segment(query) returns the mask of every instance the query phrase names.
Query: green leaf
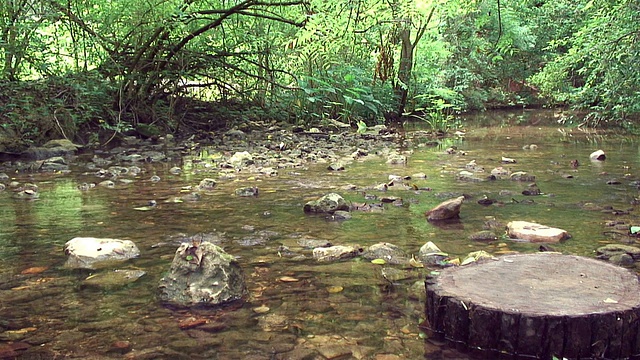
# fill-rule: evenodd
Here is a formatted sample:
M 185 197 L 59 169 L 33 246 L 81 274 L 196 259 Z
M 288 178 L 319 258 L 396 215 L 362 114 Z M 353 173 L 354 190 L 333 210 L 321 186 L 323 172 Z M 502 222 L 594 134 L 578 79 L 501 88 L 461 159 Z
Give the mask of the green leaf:
M 366 132 L 368 127 L 366 123 L 361 120 L 359 122 L 358 120 L 357 127 L 358 125 L 357 133 L 362 134 Z

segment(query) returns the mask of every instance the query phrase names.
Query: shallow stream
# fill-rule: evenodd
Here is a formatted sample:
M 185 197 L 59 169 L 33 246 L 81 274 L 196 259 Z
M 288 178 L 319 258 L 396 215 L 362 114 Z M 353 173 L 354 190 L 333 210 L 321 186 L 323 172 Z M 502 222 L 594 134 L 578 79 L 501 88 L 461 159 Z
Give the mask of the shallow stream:
M 493 119 L 487 128 L 465 129 L 466 135 L 448 138 L 434 147 L 427 138 L 414 137 L 407 151 L 407 165 L 388 165 L 383 158 L 347 164 L 344 171 L 328 171 L 326 163 L 295 169 L 280 169 L 277 177 L 238 172 L 234 179 L 222 180 L 198 201 L 174 203 L 164 201 L 181 194 L 181 189 L 212 175 L 207 172 L 214 154 L 205 149 L 169 163 L 147 164 L 133 183 L 81 191 L 77 188 L 80 183 L 96 181 L 94 174 L 79 166 L 67 174 L 10 174 L 15 181 L 37 183 L 41 195 L 38 200 L 13 199 L 10 189 L 0 192 L 0 357 L 16 354 L 25 359 L 334 359 L 411 359 L 466 358 L 463 353 L 427 341 L 418 326 L 424 317 L 423 276 L 438 268 L 402 268 L 402 276 L 391 281 L 382 275 L 384 267 L 359 258 L 324 264 L 311 258 L 311 250 L 299 246 L 299 239 L 324 239 L 335 245 L 359 245 L 363 247 L 386 241 L 414 254 L 430 240 L 454 258 L 482 249 L 496 256 L 512 252 L 537 252 L 540 244 L 514 242 L 504 238 L 491 242 L 474 242 L 468 236 L 483 229 L 485 221 L 527 220 L 567 230 L 573 238 L 552 247 L 559 252 L 593 257 L 597 247 L 614 242 L 633 243 L 634 238 L 613 236 L 608 221 L 640 225 L 634 206 L 640 177 L 640 143 L 634 138 L 561 127 L 553 122 L 553 113 L 540 112 L 544 125 L 531 116 L 503 121 Z M 170 265 L 179 237 L 213 233 L 227 252 L 239 258 L 251 294 L 243 306 L 218 310 L 175 310 L 162 306 L 156 299 L 157 283 Z M 139 258 L 112 268 L 144 270 L 147 274 L 126 286 L 96 285 L 86 280 L 100 272 L 65 269 L 64 242 L 80 235 L 134 240 L 142 252 Z M 353 212 L 351 220 L 335 221 L 302 213 L 304 202 L 334 191 L 353 202 L 366 202 L 363 193 L 402 198 L 402 205 L 385 204 L 382 212 Z M 534 174 L 542 196 L 522 196 L 529 184 L 505 179 L 476 182 L 459 181 L 455 176 L 473 160 L 486 171 L 477 175 L 486 177 L 495 166 Z M 459 222 L 441 227 L 427 222 L 423 213 L 446 199 L 467 194 Z M 395 175 L 410 175 L 424 172 L 428 177 L 407 180 L 408 189 L 391 187 L 384 193 L 372 189 Z M 237 197 L 234 190 L 246 186 L 259 187 L 259 197 Z M 604 162 L 590 162 L 588 154 L 601 148 L 608 155 Z M 155 199 L 159 205 L 148 211 L 134 210 Z M 284 256 L 282 245 L 307 259 Z M 485 197 L 499 201 L 487 207 L 476 202 Z M 172 166 L 182 167 L 183 174 L 169 174 Z M 501 164 L 502 156 L 516 160 L 515 164 Z M 156 183 L 148 179 L 154 174 L 162 179 Z M 452 146 L 457 149 L 453 155 L 444 151 Z

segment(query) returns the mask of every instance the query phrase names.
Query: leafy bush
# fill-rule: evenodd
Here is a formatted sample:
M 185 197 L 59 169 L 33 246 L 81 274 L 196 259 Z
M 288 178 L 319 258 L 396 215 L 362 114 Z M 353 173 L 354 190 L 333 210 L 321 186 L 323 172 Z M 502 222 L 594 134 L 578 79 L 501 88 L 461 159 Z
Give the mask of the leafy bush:
M 304 76 L 299 79 L 298 84 L 304 96 L 299 102 L 299 112 L 315 119 L 336 119 L 351 124 L 360 119 L 370 124 L 376 124 L 382 116 L 385 106 L 374 94 L 383 92 L 366 83 L 372 80 L 363 76 L 364 72 L 360 69 L 352 67 L 336 67 L 326 71 L 324 78 L 318 77 Z
M 0 83 L 0 122 L 3 128 L 10 130 L 18 137 L 24 146 L 34 143 L 40 143 L 52 138 L 66 138 L 77 141 L 79 132 L 100 123 L 109 124 L 109 118 L 112 117 L 111 102 L 113 95 L 109 84 L 101 80 L 99 76 L 89 73 L 83 73 L 70 76 L 50 77 L 42 80 Z
M 406 114 L 425 122 L 433 131 L 446 132 L 457 125 L 455 115 L 459 113 L 464 102 L 462 96 L 454 91 L 444 88 L 436 88 L 425 94 L 417 95 L 414 100 L 423 106 L 415 108 L 414 113 Z

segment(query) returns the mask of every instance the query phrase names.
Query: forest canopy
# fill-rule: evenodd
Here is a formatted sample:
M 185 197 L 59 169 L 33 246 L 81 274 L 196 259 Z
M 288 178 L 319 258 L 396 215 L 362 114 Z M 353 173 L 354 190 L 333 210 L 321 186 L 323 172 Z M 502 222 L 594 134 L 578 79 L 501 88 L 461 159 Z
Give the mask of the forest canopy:
M 116 132 L 176 132 L 187 127 L 221 127 L 230 119 L 242 121 L 268 118 L 302 124 L 333 120 L 349 124 L 376 124 L 410 115 L 439 128 L 456 112 L 515 106 L 568 106 L 584 111 L 586 126 L 620 125 L 630 127 L 640 111 L 640 48 L 640 2 L 629 0 L 474 0 L 405 0 L 232 0 L 151 0 L 143 2 L 128 0 L 7 0 L 0 3 L 0 126 L 11 133 L 34 142 L 40 136 L 74 137 L 84 129 L 99 127 Z

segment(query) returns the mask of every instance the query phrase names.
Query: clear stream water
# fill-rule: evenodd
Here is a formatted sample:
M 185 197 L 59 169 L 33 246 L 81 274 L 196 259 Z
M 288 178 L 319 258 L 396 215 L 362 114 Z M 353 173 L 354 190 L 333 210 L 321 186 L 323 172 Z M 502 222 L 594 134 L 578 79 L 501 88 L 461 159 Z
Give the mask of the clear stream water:
M 238 173 L 235 180 L 220 180 L 215 190 L 196 202 L 166 203 L 162 201 L 181 194 L 180 189 L 210 176 L 204 166 L 211 159 L 206 151 L 188 156 L 174 163 L 149 164 L 132 184 L 81 191 L 76 188 L 80 183 L 101 181 L 81 167 L 68 174 L 10 174 L 16 181 L 37 183 L 42 193 L 37 201 L 13 200 L 10 189 L 0 192 L 0 357 L 14 349 L 25 359 L 77 358 L 88 359 L 325 359 L 410 359 L 465 358 L 465 354 L 427 341 L 418 326 L 424 315 L 422 282 L 429 269 L 395 267 L 404 271 L 401 279 L 392 284 L 381 275 L 383 267 L 358 258 L 334 263 L 318 263 L 310 257 L 311 251 L 296 244 L 302 238 L 327 240 L 334 244 L 358 244 L 365 247 L 379 242 L 391 242 L 413 255 L 429 240 L 454 257 L 463 257 L 471 251 L 484 250 L 495 255 L 513 252 L 537 252 L 539 245 L 500 240 L 491 243 L 470 241 L 468 236 L 482 229 L 485 221 L 529 220 L 567 230 L 574 237 L 553 247 L 567 254 L 594 256 L 594 250 L 602 244 L 619 241 L 634 242 L 632 238 L 611 237 L 606 221 L 640 224 L 636 211 L 617 216 L 601 209 L 608 206 L 629 211 L 639 191 L 632 182 L 640 178 L 639 142 L 635 138 L 562 127 L 556 124 L 553 113 L 541 111 L 506 118 L 497 112 L 476 121 L 487 126 L 466 130 L 466 136 L 446 139 L 440 146 L 426 146 L 428 139 L 415 138 L 406 165 L 388 165 L 384 158 L 348 164 L 345 171 L 329 172 L 324 164 L 311 165 L 308 169 L 281 169 L 279 176 L 267 177 Z M 225 251 L 239 257 L 251 296 L 241 307 L 219 310 L 172 310 L 161 305 L 155 296 L 158 281 L 169 267 L 177 245 L 170 242 L 172 237 L 201 233 L 223 234 Z M 64 269 L 64 242 L 78 236 L 88 236 L 132 239 L 142 251 L 139 258 L 102 271 L 110 271 L 114 268 L 143 270 L 147 275 L 126 286 L 93 286 L 84 279 L 101 272 Z M 303 203 L 335 191 L 352 201 L 365 202 L 362 192 L 383 194 L 369 189 L 388 180 L 389 175 L 409 175 L 421 172 L 428 174 L 426 179 L 411 179 L 408 184 L 433 189 L 420 191 L 390 188 L 385 195 L 402 197 L 404 206 L 386 204 L 382 212 L 354 212 L 351 220 L 337 223 L 302 213 Z M 488 171 L 499 166 L 533 173 L 544 196 L 528 197 L 521 194 L 528 184 L 504 180 L 481 182 L 458 182 L 454 176 L 473 160 Z M 468 194 L 458 225 L 442 227 L 426 222 L 424 212 L 446 199 L 441 193 Z M 240 198 L 233 195 L 235 188 L 255 185 L 261 190 L 258 198 Z M 248 246 L 244 240 L 266 231 L 273 232 L 266 243 Z M 304 261 L 282 256 L 280 245 L 307 256 Z M 589 162 L 589 154 L 601 148 L 608 156 L 605 162 Z M 476 202 L 485 196 L 501 201 L 501 205 L 481 206 Z M 148 212 L 133 209 L 155 199 L 160 205 Z M 171 166 L 181 166 L 185 173 L 171 176 L 168 171 Z M 466 154 L 446 154 L 444 150 L 453 145 Z M 502 156 L 517 159 L 517 164 L 500 164 Z M 155 184 L 148 180 L 154 173 L 163 179 Z M 536 150 L 523 150 L 526 144 L 537 144 Z M 574 158 L 581 164 L 576 169 L 570 165 Z M 360 190 L 345 190 L 350 183 Z M 616 178 L 621 184 L 606 184 Z

